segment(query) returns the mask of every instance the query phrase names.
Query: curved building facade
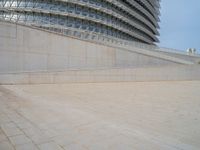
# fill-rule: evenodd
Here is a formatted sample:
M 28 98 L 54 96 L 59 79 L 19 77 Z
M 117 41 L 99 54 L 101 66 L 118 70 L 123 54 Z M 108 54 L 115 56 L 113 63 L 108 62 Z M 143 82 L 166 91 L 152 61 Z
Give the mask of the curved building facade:
M 85 33 L 104 36 L 131 41 L 139 42 L 149 44 L 153 44 L 159 41 L 157 37 L 159 35 L 158 30 L 160 0 L 4 0 L 0 2 L 0 19 L 4 20 L 38 27 L 56 32 L 61 32 L 67 35 L 69 31 Z

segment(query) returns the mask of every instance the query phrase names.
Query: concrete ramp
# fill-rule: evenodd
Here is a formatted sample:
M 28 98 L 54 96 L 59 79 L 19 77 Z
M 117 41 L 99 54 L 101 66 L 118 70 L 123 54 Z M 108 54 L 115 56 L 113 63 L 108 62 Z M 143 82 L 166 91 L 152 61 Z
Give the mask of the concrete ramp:
M 122 68 L 111 69 L 87 70 L 72 70 L 57 72 L 42 72 L 16 73 L 4 74 L 0 74 L 0 84 L 49 84 L 64 83 L 97 82 L 117 82 L 140 81 L 171 81 L 194 80 L 200 80 L 200 66 L 176 66 L 170 67 L 172 66 L 168 67 L 146 68 Z

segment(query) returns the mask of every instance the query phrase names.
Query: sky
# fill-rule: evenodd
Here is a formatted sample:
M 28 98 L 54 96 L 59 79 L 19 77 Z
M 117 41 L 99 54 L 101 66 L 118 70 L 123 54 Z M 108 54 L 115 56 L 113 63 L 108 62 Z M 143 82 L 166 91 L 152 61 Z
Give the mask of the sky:
M 196 48 L 200 53 L 200 0 L 161 0 L 161 13 L 160 20 L 161 18 L 160 27 L 160 38 L 159 36 L 160 41 L 159 46 L 163 47 L 172 48 L 180 50 L 184 50 L 184 51 L 189 48 Z

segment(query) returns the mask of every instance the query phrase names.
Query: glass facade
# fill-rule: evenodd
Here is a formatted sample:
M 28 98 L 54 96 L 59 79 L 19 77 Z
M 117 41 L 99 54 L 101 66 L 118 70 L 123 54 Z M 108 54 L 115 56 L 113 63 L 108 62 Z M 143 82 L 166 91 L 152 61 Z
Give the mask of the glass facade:
M 147 44 L 153 44 L 158 41 L 157 35 L 159 35 L 158 31 L 159 25 L 158 26 L 159 18 L 159 0 L 0 0 L 0 19 L 3 20 L 15 22 L 32 26 L 36 26 L 44 29 L 51 30 L 58 32 L 62 32 L 66 29 L 73 31 L 77 31 L 86 32 L 92 34 L 97 34 L 124 40 L 146 43 Z

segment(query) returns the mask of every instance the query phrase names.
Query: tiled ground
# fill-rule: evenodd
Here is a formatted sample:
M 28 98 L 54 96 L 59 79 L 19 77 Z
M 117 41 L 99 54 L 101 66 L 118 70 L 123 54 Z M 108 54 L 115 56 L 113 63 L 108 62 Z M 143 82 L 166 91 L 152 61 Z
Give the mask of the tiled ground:
M 0 150 L 200 150 L 200 81 L 185 81 L 183 82 L 150 82 L 110 83 L 67 84 L 47 85 L 14 85 L 0 86 Z

